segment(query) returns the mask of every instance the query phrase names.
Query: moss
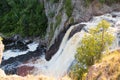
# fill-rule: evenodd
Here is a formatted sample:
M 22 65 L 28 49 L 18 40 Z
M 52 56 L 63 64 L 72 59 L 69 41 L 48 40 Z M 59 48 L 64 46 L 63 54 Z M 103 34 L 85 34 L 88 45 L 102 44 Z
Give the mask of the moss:
M 73 9 L 73 8 L 71 0 L 65 0 L 65 7 L 67 16 L 70 17 L 72 15 Z
M 74 18 L 72 16 L 70 19 L 70 23 L 74 23 Z

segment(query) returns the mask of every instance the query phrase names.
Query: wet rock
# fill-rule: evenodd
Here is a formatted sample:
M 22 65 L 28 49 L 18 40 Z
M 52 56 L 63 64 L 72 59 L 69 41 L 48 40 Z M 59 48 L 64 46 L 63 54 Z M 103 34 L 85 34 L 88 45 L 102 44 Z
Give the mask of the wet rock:
M 16 74 L 17 66 L 23 63 L 20 63 L 22 62 L 16 61 L 10 64 L 6 64 L 5 66 L 1 67 L 5 72 L 7 75 L 14 74 Z
M 74 24 L 70 24 L 61 31 L 55 40 L 53 45 L 46 51 L 45 58 L 46 60 L 50 60 L 53 55 L 58 51 L 60 44 L 61 43 L 64 36 L 66 32 L 69 28 L 71 26 L 77 23 L 72 23 Z
M 17 75 L 22 76 L 27 76 L 25 75 L 31 74 L 31 72 L 34 68 L 34 66 L 30 66 L 24 65 L 17 68 Z
M 86 25 L 84 24 L 80 24 L 80 25 L 74 28 L 70 33 L 69 38 L 70 38 L 76 33 L 81 31 L 81 29 Z
M 23 51 L 28 49 L 27 44 L 31 43 L 33 41 L 27 40 L 22 39 L 22 37 L 18 35 L 14 35 L 16 36 L 13 36 L 9 38 L 5 38 L 4 37 L 3 42 L 5 46 L 5 50 L 9 50 L 9 49 L 13 50 L 18 49 Z

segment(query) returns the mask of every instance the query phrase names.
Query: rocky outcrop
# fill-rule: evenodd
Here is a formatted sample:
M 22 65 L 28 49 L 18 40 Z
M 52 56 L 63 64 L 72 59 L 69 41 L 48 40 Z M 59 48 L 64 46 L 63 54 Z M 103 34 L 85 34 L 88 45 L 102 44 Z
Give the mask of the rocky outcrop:
M 20 35 L 14 35 L 14 36 L 6 38 L 3 39 L 3 43 L 5 46 L 5 50 L 9 50 L 9 49 L 13 50 L 18 49 L 22 51 L 27 50 L 28 49 L 27 44 L 32 43 L 32 40 L 27 40 L 23 39 Z
M 101 61 L 98 63 L 97 63 L 89 68 L 86 80 L 119 80 L 120 78 L 120 50 L 116 50 L 118 51 L 114 51 L 106 55 L 105 54 L 105 58 L 104 56 Z
M 27 76 L 29 74 L 30 75 L 32 70 L 34 69 L 34 66 L 30 66 L 24 65 L 17 68 L 17 75 L 22 76 Z

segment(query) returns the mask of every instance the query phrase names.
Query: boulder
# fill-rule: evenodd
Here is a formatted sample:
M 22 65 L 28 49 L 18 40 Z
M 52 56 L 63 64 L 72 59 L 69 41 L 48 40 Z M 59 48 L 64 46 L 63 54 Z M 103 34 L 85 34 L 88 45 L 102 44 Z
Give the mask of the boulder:
M 25 76 L 29 74 L 31 74 L 31 73 L 34 68 L 34 66 L 30 66 L 24 65 L 17 68 L 17 75 L 21 76 Z
M 21 39 L 23 38 L 19 35 L 14 35 L 14 36 L 6 38 L 3 39 L 3 42 L 5 46 L 5 50 L 13 49 L 12 50 L 18 49 L 23 51 L 28 49 L 27 44 L 32 43 L 32 41 L 31 40 L 27 40 Z

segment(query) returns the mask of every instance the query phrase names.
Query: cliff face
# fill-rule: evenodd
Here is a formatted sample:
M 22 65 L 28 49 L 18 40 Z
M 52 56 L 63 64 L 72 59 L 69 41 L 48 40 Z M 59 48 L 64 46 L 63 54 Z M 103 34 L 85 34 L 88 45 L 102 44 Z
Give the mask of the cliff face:
M 91 16 L 96 15 L 101 15 L 105 13 L 114 11 L 116 11 L 114 10 L 119 11 L 120 9 L 119 10 L 120 5 L 116 3 L 111 5 L 103 4 L 101 3 L 97 0 L 95 0 L 92 2 L 87 6 L 86 7 L 86 2 L 83 0 L 44 0 L 44 4 L 45 10 L 48 20 L 48 25 L 46 37 L 46 41 L 47 40 L 51 42 L 47 42 L 51 45 L 53 44 L 55 39 L 61 31 L 62 30 L 67 26 L 70 24 L 77 23 L 84 21 L 89 21 L 87 20 L 91 19 Z

